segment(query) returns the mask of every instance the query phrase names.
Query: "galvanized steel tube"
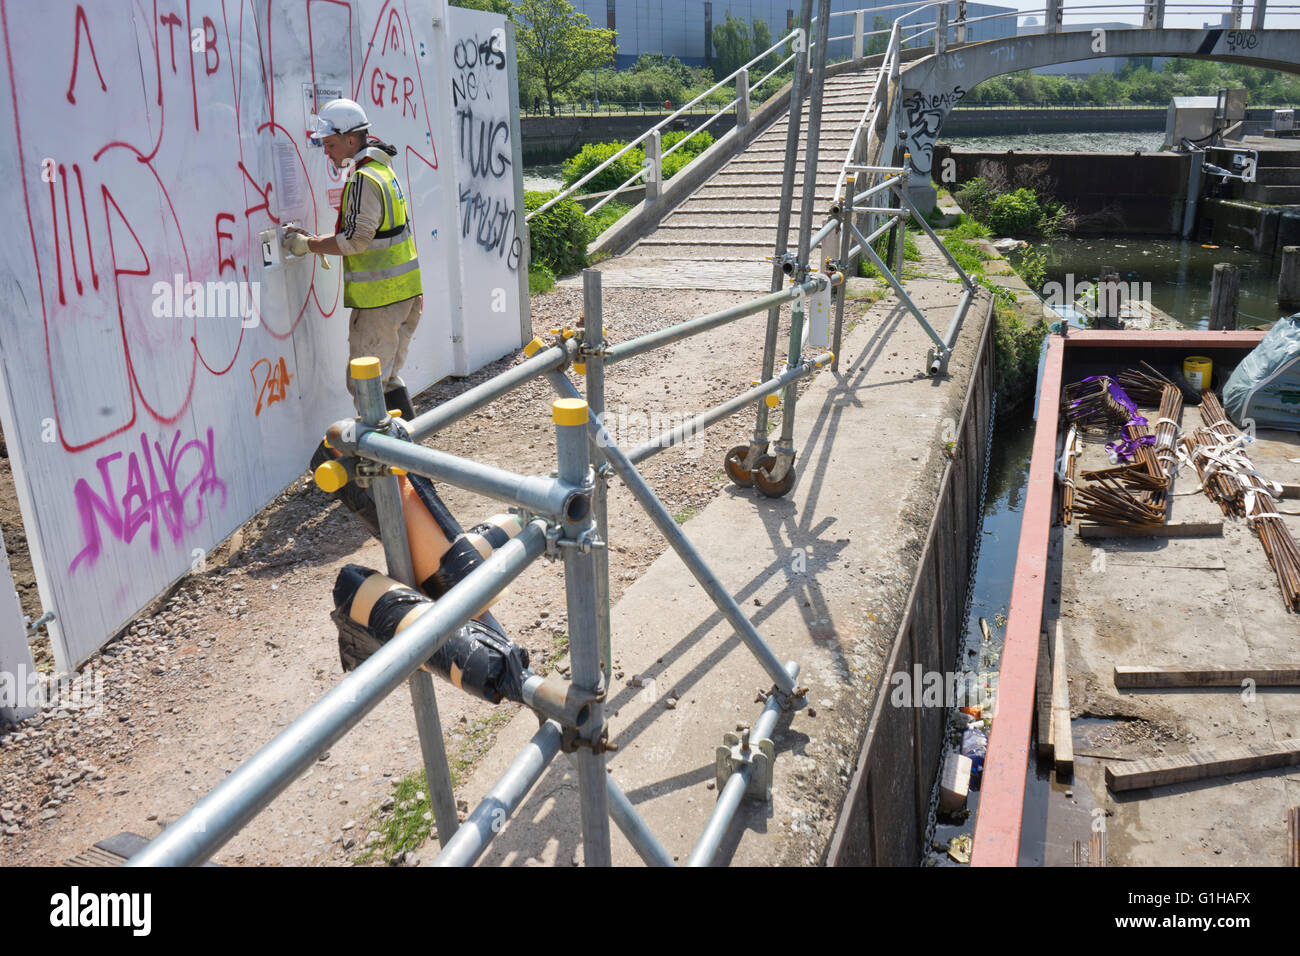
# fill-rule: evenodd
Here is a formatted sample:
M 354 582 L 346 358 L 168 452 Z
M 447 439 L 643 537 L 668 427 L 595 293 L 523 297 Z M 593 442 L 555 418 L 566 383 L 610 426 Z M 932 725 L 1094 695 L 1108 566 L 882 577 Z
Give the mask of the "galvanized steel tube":
M 678 554 L 743 642 L 783 693 L 789 693 L 794 685 L 776 656 L 729 592 L 714 574 L 666 508 L 603 426 L 592 418 L 587 426 L 593 441 L 602 448 L 612 468 Z M 550 373 L 549 378 L 560 395 L 578 398 L 576 388 L 561 373 Z
M 565 513 L 571 501 L 580 491 L 557 479 L 521 475 L 375 432 L 365 432 L 357 440 L 357 452 L 364 457 L 446 482 L 487 497 L 521 506 L 535 513 L 558 517 Z
M 565 574 L 565 591 L 569 631 L 569 652 L 573 686 L 591 696 L 590 716 L 575 756 L 578 769 L 585 866 L 610 866 L 611 861 L 608 796 L 606 786 L 606 762 L 601 735 L 605 727 L 601 694 L 604 685 L 597 614 L 595 560 L 589 539 L 595 527 L 589 510 L 567 516 L 562 551 Z M 584 399 L 573 397 L 556 399 L 553 406 L 559 479 L 572 485 L 587 481 L 590 465 L 586 424 L 590 419 L 590 408 Z M 587 540 L 587 548 L 576 546 Z
M 546 549 L 545 522 L 537 518 L 437 601 L 429 610 L 372 655 L 128 862 L 132 866 L 179 866 L 200 864 L 220 848 L 328 749 L 432 655 L 441 645 Z
M 628 459 L 634 464 L 638 464 L 648 458 L 693 436 L 716 422 L 733 414 L 754 402 L 790 383 L 806 377 L 832 360 L 832 353 L 823 354 L 788 370 L 780 376 L 754 387 L 674 428 L 650 439 L 627 454 Z
M 729 777 L 720 794 L 715 809 L 687 863 L 691 867 L 710 866 L 748 788 L 753 769 L 753 764 L 747 764 Z M 776 694 L 770 696 L 750 735 L 751 744 L 755 746 L 758 740 L 770 738 L 782 711 L 782 702 Z M 787 662 L 786 669 L 791 682 L 798 677 L 800 666 L 797 662 Z
M 432 676 L 421 668 L 409 675 L 408 681 L 430 796 L 440 844 L 445 845 L 459 826 L 456 805 Z M 397 476 L 390 474 L 371 480 L 371 491 L 375 504 L 381 539 L 386 557 L 388 576 L 409 587 L 417 587 L 410 551 Z M 379 425 L 387 416 L 381 382 L 377 376 L 367 379 L 356 379 L 356 403 L 363 423 L 372 427 Z
M 521 385 L 546 373 L 560 368 L 567 362 L 573 347 L 567 342 L 565 346 L 554 346 L 538 353 L 520 364 L 501 373 L 417 416 L 406 424 L 412 440 L 418 442 L 462 419 Z
M 490 791 L 467 818 L 457 833 L 432 862 L 435 867 L 472 866 L 539 779 L 559 751 L 563 732 L 555 721 L 548 720 L 524 747 Z
M 711 314 L 695 318 L 619 344 L 607 347 L 605 357 L 606 364 L 618 362 L 723 325 L 798 297 L 801 289 L 805 292 L 817 291 L 819 280 L 810 280 L 798 286 L 792 286 Z

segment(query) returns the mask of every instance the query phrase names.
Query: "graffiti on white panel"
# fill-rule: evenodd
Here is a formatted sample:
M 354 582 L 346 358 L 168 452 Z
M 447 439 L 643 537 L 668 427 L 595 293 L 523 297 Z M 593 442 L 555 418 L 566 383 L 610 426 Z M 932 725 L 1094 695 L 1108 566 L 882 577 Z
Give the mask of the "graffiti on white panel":
M 473 242 L 488 257 L 503 260 L 512 272 L 517 270 L 522 250 L 513 186 L 512 148 L 504 29 L 498 28 L 485 35 L 472 31 L 452 40 L 452 95 L 455 127 L 462 175 L 459 198 L 462 240 Z

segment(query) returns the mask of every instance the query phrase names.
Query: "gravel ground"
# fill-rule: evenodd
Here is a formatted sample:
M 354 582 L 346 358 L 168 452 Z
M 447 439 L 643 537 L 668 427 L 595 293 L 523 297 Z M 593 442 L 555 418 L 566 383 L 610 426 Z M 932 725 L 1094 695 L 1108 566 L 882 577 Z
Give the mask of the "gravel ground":
M 304 476 L 210 556 L 207 572 L 192 575 L 116 637 L 82 671 L 89 693 L 85 701 L 48 709 L 0 736 L 0 865 L 53 865 L 124 829 L 152 837 L 322 695 L 341 676 L 333 627 L 328 620 L 334 576 L 345 562 L 382 568 L 382 550 L 353 517 L 321 494 Z M 352 863 L 375 841 L 393 802 L 393 783 L 421 765 L 408 694 L 402 686 L 218 853 L 219 862 L 247 865 Z M 621 444 L 633 445 L 648 437 L 648 415 L 668 416 L 654 431 L 669 427 L 748 386 L 759 370 L 763 318 L 757 315 L 717 332 L 610 367 L 608 374 L 608 417 Z M 548 473 L 555 464 L 549 385 L 535 381 L 435 437 L 438 448 L 524 473 Z M 720 463 L 727 448 L 747 440 L 753 415 L 748 411 L 645 463 L 642 472 L 680 522 L 688 520 L 728 484 Z M 540 562 L 517 581 L 493 610 L 514 639 L 530 649 L 535 665 L 554 665 L 566 631 L 562 575 L 558 566 Z M 606 327 L 611 341 L 620 341 L 744 300 L 744 294 L 606 289 Z M 610 490 L 611 602 L 665 549 L 665 541 L 617 482 Z M 466 777 L 495 730 L 494 708 L 439 682 L 436 688 L 452 761 Z M 0 503 L 5 503 L 5 531 L 26 613 L 40 613 L 20 562 L 26 545 L 15 528 L 7 460 L 0 460 Z M 535 331 L 574 323 L 581 307 L 581 290 L 559 288 L 532 301 Z M 521 357 L 516 353 L 464 379 L 444 380 L 416 398 L 417 410 L 424 410 L 507 368 Z M 466 528 L 505 508 L 444 485 L 440 492 Z M 37 659 L 49 661 L 48 647 L 36 644 Z M 850 302 L 850 322 L 865 309 Z

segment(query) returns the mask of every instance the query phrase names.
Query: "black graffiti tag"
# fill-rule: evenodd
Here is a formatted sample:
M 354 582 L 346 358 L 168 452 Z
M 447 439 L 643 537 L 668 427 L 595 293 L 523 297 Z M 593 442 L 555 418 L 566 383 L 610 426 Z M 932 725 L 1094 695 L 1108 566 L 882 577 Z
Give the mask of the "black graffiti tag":
M 502 48 L 503 34 L 494 31 L 486 40 L 480 41 L 476 35 L 463 38 L 456 43 L 453 50 L 454 73 L 452 79 L 453 105 L 458 106 L 464 101 L 476 101 L 481 89 L 487 99 L 491 99 L 491 87 L 486 77 L 480 78 L 478 71 L 505 70 L 506 58 Z
M 461 157 L 468 162 L 471 174 L 477 177 L 503 178 L 511 164 L 510 145 L 509 141 L 510 131 L 506 120 L 480 119 L 476 120 L 472 108 L 465 107 L 457 111 L 459 122 L 459 145 Z
M 1225 39 L 1230 53 L 1240 50 L 1249 50 L 1254 49 L 1258 46 L 1259 40 L 1258 36 L 1252 31 L 1231 30 L 1226 33 Z
M 963 87 L 955 86 L 951 91 L 927 96 L 918 90 L 904 100 L 903 105 L 907 115 L 908 135 L 914 146 L 912 161 L 913 169 L 921 173 L 928 173 L 931 167 L 933 147 L 945 115 L 964 94 Z
M 489 253 L 494 252 L 501 258 L 505 258 L 508 267 L 512 272 L 517 270 L 522 249 L 522 241 L 514 232 L 516 213 L 505 200 L 490 198 L 468 186 L 460 191 L 460 200 L 462 211 L 462 238 L 468 238 L 473 233 L 475 243 Z

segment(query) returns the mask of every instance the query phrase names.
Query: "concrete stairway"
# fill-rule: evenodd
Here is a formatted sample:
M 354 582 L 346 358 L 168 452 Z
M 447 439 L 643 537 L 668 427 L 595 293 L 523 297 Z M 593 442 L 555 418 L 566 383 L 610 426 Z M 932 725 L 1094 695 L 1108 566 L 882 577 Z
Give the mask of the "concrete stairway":
M 765 258 L 774 253 L 788 118 L 788 113 L 778 118 L 745 150 L 732 159 L 667 216 L 655 231 L 638 241 L 626 254 L 601 264 L 604 285 L 611 287 L 735 289 L 760 294 L 770 289 L 771 265 Z M 824 223 L 836 179 L 876 78 L 874 72 L 831 77 L 826 80 L 818 161 L 814 231 Z M 806 153 L 801 150 L 796 168 L 790 246 L 797 242 Z M 806 131 L 808 112 L 805 102 L 802 128 Z

